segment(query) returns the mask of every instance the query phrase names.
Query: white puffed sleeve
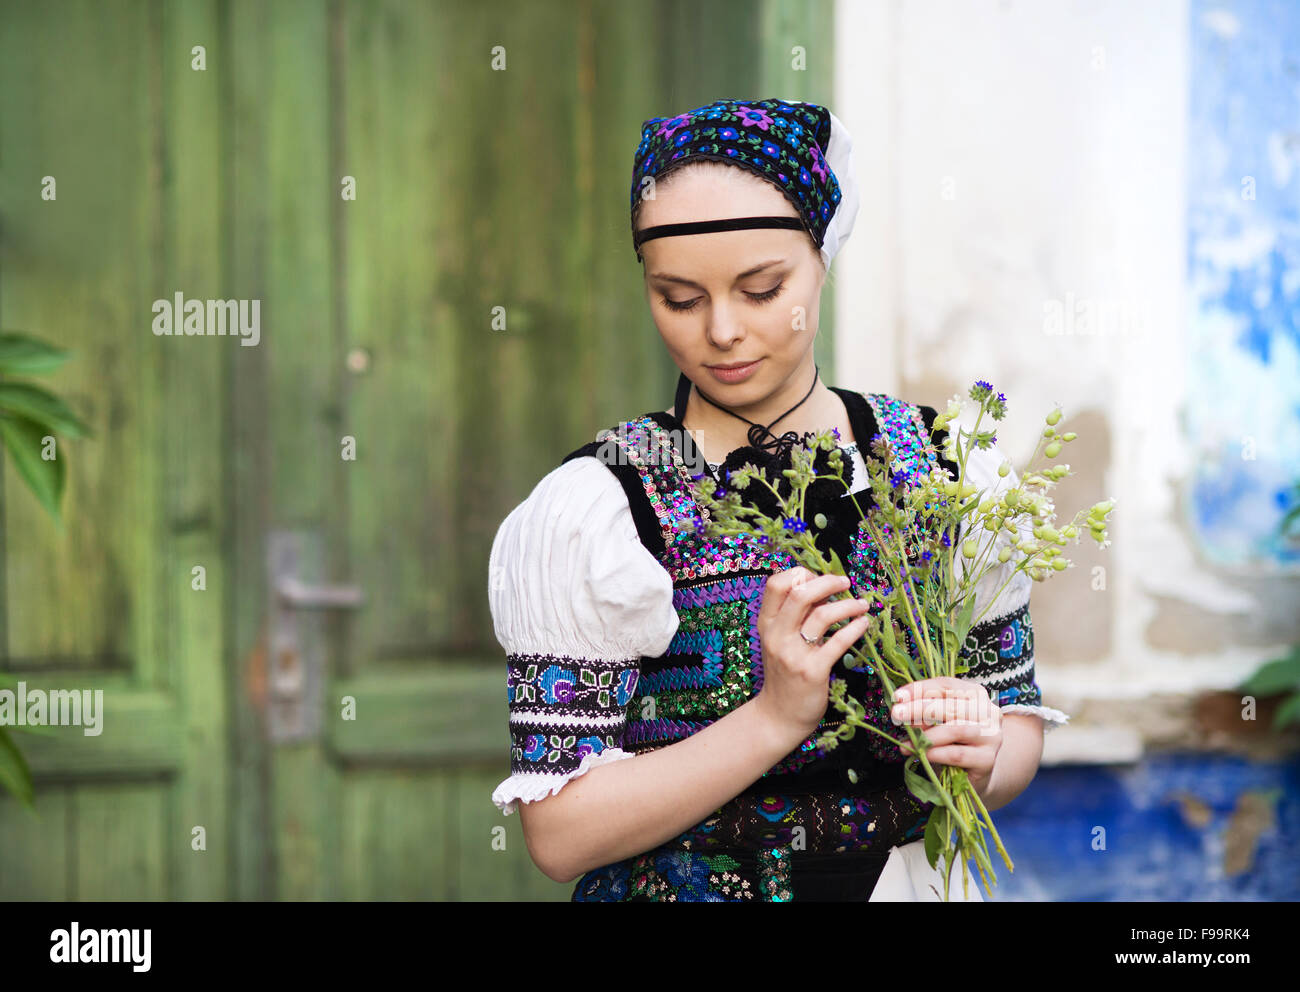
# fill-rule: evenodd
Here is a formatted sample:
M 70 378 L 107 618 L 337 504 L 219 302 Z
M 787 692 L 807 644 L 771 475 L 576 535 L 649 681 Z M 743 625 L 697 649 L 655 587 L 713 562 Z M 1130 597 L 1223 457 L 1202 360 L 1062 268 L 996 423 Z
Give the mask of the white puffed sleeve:
M 987 686 L 1003 713 L 1025 713 L 1042 717 L 1045 731 L 1067 723 L 1069 718 L 1065 712 L 1043 705 L 1042 694 L 1035 677 L 1033 631 L 1029 605 L 1033 581 L 1025 572 L 1015 573 L 1014 564 L 1021 554 L 1014 549 L 1007 564 L 996 563 L 996 556 L 1003 547 L 1011 547 L 1015 536 L 1003 528 L 994 535 L 984 529 L 970 536 L 976 539 L 979 552 L 973 562 L 993 560 L 995 564 L 976 584 L 975 617 L 983 617 L 971 629 L 962 650 L 970 669 L 964 677 Z M 1004 477 L 998 476 L 998 469 L 1007 459 L 995 446 L 987 449 L 972 449 L 966 467 L 966 481 L 996 499 L 1019 482 L 1014 468 Z M 1032 538 L 1032 526 L 1023 521 L 1020 527 L 1024 538 Z M 965 558 L 957 554 L 959 575 L 964 570 Z M 991 540 L 994 544 L 987 560 L 983 555 Z
M 507 815 L 519 804 L 556 794 L 565 783 L 597 764 L 634 756 L 622 748 L 627 706 L 636 686 L 642 657 L 658 657 L 666 651 L 678 628 L 671 576 L 640 541 L 625 492 L 615 476 L 597 457 L 581 456 L 564 463 L 542 479 L 529 496 L 506 517 L 495 537 L 489 560 L 489 598 L 495 634 L 507 654 L 507 692 L 511 738 L 511 775 L 494 789 L 492 802 Z

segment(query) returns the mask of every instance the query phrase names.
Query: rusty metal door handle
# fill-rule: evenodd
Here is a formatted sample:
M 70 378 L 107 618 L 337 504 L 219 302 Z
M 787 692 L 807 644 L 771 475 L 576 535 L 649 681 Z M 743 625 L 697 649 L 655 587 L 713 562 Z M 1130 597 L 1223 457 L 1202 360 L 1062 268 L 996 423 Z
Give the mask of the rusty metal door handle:
M 322 562 L 321 543 L 314 534 L 282 531 L 269 533 L 267 562 L 268 568 L 270 669 L 268 683 L 267 732 L 273 742 L 302 741 L 320 736 L 327 649 L 326 632 L 321 613 L 327 610 L 355 610 L 364 604 L 364 594 L 358 585 L 337 585 L 308 583 L 297 577 L 305 559 L 312 563 Z

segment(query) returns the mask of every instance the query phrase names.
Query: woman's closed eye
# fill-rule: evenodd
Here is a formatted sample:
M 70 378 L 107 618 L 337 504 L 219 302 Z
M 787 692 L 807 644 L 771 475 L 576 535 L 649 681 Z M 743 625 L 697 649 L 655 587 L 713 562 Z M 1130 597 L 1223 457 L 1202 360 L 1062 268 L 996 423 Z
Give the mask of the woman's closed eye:
M 779 295 L 784 286 L 784 280 L 778 285 L 767 291 L 756 293 L 745 292 L 745 295 L 758 304 L 769 302 Z M 677 312 L 684 312 L 692 310 L 699 304 L 701 298 L 697 297 L 680 303 L 664 297 L 663 302 L 668 308 Z

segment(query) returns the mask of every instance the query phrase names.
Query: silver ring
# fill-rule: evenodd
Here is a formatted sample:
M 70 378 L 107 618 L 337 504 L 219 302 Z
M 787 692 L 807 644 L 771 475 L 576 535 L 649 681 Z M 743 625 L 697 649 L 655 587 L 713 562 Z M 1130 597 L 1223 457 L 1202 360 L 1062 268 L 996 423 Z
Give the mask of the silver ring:
M 816 646 L 823 643 L 823 638 L 811 639 L 806 636 L 800 628 L 799 633 L 800 637 L 810 646 Z

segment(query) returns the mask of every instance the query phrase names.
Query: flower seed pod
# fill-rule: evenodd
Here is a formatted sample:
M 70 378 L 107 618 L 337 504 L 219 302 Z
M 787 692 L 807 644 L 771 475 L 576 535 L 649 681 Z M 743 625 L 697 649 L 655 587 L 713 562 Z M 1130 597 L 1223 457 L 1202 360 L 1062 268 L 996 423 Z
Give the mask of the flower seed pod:
M 1006 478 L 1008 475 L 1011 467 L 1009 462 L 1003 462 L 998 469 L 998 473 L 999 477 Z
M 1011 549 L 1008 547 L 1004 547 L 999 551 L 998 560 L 1001 563 L 1005 563 L 1011 558 Z
M 1047 445 L 1044 452 L 1048 458 L 1054 458 L 1061 452 L 1061 443 L 1058 441 L 1053 441 Z
M 963 556 L 968 559 L 975 558 L 977 551 L 977 542 L 973 539 L 966 539 L 963 543 L 962 550 Z
M 1056 425 L 1061 420 L 1062 412 L 1059 407 L 1055 409 L 1047 416 L 1046 421 L 1049 425 Z

